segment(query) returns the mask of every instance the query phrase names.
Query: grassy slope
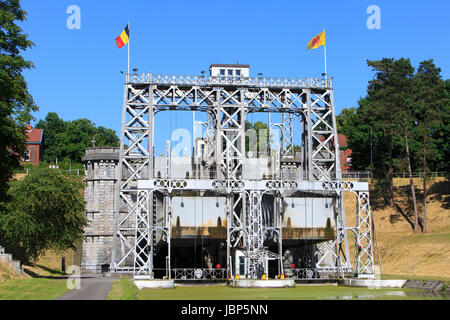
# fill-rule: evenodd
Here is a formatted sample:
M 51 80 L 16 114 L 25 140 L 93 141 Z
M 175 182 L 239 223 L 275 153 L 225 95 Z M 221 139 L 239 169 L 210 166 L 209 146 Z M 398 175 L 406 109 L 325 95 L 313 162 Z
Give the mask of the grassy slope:
M 19 275 L 5 263 L 1 261 L 0 262 L 0 282 L 6 280 L 16 279 L 21 278 L 20 275 Z
M 22 279 L 17 279 L 2 281 L 0 283 L 0 300 L 43 300 L 54 299 L 58 297 L 69 290 L 66 285 L 66 281 L 61 279 L 62 280 L 35 278 L 20 278 Z
M 428 234 L 414 234 L 409 223 L 395 211 L 388 207 L 372 206 L 378 238 L 382 263 L 383 274 L 392 275 L 398 275 L 411 278 L 424 277 L 429 279 L 434 278 L 448 281 L 450 277 L 450 235 L 449 185 L 444 178 L 436 178 L 433 183 L 428 201 Z M 408 207 L 409 185 L 409 179 L 394 179 L 396 200 L 407 215 L 413 211 Z M 356 203 L 353 195 L 346 192 L 345 196 L 346 217 L 349 225 L 354 225 L 355 221 L 354 215 Z M 418 208 L 419 216 L 423 215 L 422 194 L 422 180 L 414 179 L 418 200 Z M 376 263 L 378 263 L 378 256 L 376 255 Z
M 47 251 L 45 255 L 41 256 L 36 262 L 35 264 L 28 264 L 23 265 L 25 273 L 32 274 L 36 274 L 40 276 L 51 277 L 56 277 L 64 275 L 61 271 L 61 263 L 62 257 L 65 257 L 65 261 L 66 269 L 73 263 L 73 250 L 70 249 L 60 253 L 56 253 L 53 251 Z
M 67 287 L 65 279 L 57 279 L 64 275 L 61 271 L 61 257 L 66 256 L 66 269 L 72 262 L 72 251 L 69 250 L 60 254 L 49 251 L 37 261 L 35 265 L 23 265 L 25 273 L 22 277 L 18 275 L 4 263 L 0 262 L 0 300 L 41 300 L 54 299 L 58 297 L 69 290 Z

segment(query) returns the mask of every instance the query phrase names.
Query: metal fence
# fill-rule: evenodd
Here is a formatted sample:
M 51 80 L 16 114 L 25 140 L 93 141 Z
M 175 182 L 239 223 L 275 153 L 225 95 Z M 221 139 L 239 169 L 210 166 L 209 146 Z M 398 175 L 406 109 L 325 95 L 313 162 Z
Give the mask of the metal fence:
M 77 176 L 85 174 L 83 169 L 70 169 L 72 170 L 52 169 L 61 174 L 68 175 L 77 175 Z M 21 170 L 20 173 L 30 174 L 29 173 L 35 168 L 24 168 L 22 172 Z
M 353 276 L 354 272 L 352 268 L 292 268 L 288 269 L 285 269 L 285 274 L 286 278 L 291 278 L 297 280 L 305 280 L 324 279 L 322 280 L 329 279 L 339 279 L 342 275 L 349 276 Z
M 257 77 L 227 76 L 207 76 L 185 75 L 154 75 L 150 73 L 144 73 L 142 74 L 126 74 L 126 83 L 144 83 L 164 85 L 198 85 L 202 86 L 219 85 L 223 85 L 246 86 L 266 88 L 266 87 L 293 88 L 332 88 L 332 78 L 327 79 L 311 78 L 302 79 L 292 78 Z
M 226 180 L 226 174 L 221 171 L 202 169 L 194 169 L 189 165 L 180 164 L 182 165 L 174 166 L 168 176 L 167 170 L 160 170 L 160 168 L 156 168 L 154 175 L 157 179 L 197 179 L 216 179 L 220 176 L 224 176 Z M 245 169 L 237 175 L 246 180 L 285 180 L 306 181 L 309 177 L 306 172 L 299 170 L 282 170 L 276 173 L 271 170 L 268 170 L 263 168 L 259 169 L 258 168 L 253 170 Z M 342 173 L 341 179 L 346 180 L 368 181 L 372 176 L 371 172 L 367 171 L 347 171 Z M 336 173 L 327 173 L 331 180 L 336 180 Z M 124 172 L 123 177 L 127 179 L 130 175 Z M 143 174 L 142 179 L 148 179 L 148 175 Z
M 445 172 L 426 172 L 426 176 L 429 177 L 444 177 L 448 174 Z M 405 172 L 407 173 L 394 173 L 394 177 L 397 178 L 409 178 L 409 173 Z M 424 174 L 424 172 L 413 172 L 412 175 L 413 178 L 423 178 Z
M 223 268 L 175 268 L 171 270 L 173 279 L 176 280 L 227 280 L 227 269 Z

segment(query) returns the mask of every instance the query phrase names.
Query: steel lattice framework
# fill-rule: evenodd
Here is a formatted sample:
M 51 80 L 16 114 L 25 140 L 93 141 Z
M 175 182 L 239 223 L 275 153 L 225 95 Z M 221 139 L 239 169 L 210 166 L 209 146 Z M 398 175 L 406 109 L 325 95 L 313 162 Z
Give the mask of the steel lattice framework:
M 358 196 L 357 225 L 351 230 L 357 233 L 357 241 L 362 248 L 358 258 L 357 271 L 359 276 L 373 276 L 373 254 L 368 189 L 367 183 L 342 181 L 340 169 L 332 85 L 331 79 L 222 78 L 199 76 L 175 76 L 144 74 L 127 75 L 124 92 L 119 168 L 120 175 L 116 188 L 115 217 L 115 232 L 112 256 L 111 269 L 118 272 L 133 271 L 135 275 L 152 277 L 154 245 L 157 234 L 170 245 L 172 194 L 184 190 L 208 191 L 227 196 L 227 271 L 229 276 L 231 268 L 230 250 L 240 242 L 245 242 L 248 276 L 255 278 L 261 275 L 265 259 L 279 259 L 279 265 L 282 269 L 281 226 L 281 200 L 297 191 L 307 191 L 324 194 L 332 194 L 336 199 L 336 218 L 337 236 L 333 243 L 324 245 L 321 249 L 323 254 L 318 264 L 319 269 L 325 255 L 333 257 L 333 264 L 322 267 L 346 270 L 350 267 L 349 262 L 341 259 L 340 249 L 344 245 L 347 251 L 345 217 L 343 206 L 343 191 L 354 191 Z M 215 174 L 209 179 L 171 179 L 169 168 L 165 180 L 155 176 L 154 163 L 154 114 L 168 110 L 206 112 L 206 166 Z M 245 118 L 251 112 L 281 113 L 282 144 L 277 151 L 276 174 L 269 180 L 256 181 L 247 179 L 244 169 L 245 147 Z M 293 156 L 293 118 L 299 118 L 302 128 L 303 160 L 303 178 L 290 179 L 282 175 L 280 158 Z M 270 193 L 277 199 L 275 209 L 275 222 L 270 226 L 262 217 L 261 201 L 264 193 Z M 164 209 L 163 222 L 157 223 L 155 198 L 157 193 L 167 196 L 168 202 Z M 278 237 L 279 253 L 267 252 L 263 247 L 264 240 L 270 237 Z M 170 249 L 166 267 L 170 278 Z

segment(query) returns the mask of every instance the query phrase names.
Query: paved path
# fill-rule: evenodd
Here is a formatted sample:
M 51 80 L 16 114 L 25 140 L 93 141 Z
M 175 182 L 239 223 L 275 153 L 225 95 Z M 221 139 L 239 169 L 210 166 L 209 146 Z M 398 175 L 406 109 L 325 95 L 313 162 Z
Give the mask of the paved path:
M 103 277 L 99 275 L 81 275 L 81 289 L 72 289 L 56 299 L 57 300 L 105 300 L 108 294 L 112 287 L 112 283 L 119 278 L 113 276 L 107 277 Z

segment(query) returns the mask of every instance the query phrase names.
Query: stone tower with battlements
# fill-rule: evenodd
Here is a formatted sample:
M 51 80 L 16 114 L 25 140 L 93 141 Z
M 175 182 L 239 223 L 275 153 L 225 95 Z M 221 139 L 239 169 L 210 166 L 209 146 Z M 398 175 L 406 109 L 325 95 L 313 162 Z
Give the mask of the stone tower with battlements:
M 112 241 L 114 229 L 114 208 L 115 186 L 118 174 L 119 148 L 111 147 L 93 147 L 87 149 L 83 160 L 85 168 L 85 185 L 86 216 L 89 221 L 89 225 L 85 230 L 85 240 L 82 247 L 82 261 L 81 266 L 82 272 L 91 272 L 98 273 L 108 271 L 111 259 Z

